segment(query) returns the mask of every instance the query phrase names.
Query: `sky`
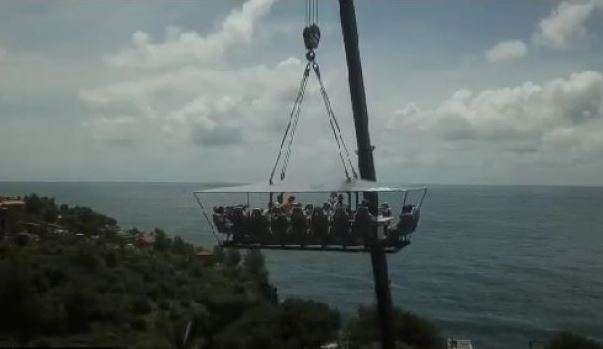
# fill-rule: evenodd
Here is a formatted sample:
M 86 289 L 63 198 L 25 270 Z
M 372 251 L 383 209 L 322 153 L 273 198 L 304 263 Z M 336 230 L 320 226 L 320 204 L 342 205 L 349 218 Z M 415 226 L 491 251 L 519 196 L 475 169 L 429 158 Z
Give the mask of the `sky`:
M 134 181 L 251 182 L 266 180 L 274 162 L 305 64 L 305 51 L 301 35 L 305 17 L 303 0 L 146 1 L 0 1 L 0 181 Z M 378 179 L 395 183 L 591 185 L 603 185 L 603 0 L 551 1 L 355 1 L 372 141 Z M 315 182 L 344 177 L 315 78 L 310 77 L 287 178 Z M 318 21 L 323 35 L 316 55 L 328 92 L 349 149 L 356 146 L 337 0 L 320 0 Z

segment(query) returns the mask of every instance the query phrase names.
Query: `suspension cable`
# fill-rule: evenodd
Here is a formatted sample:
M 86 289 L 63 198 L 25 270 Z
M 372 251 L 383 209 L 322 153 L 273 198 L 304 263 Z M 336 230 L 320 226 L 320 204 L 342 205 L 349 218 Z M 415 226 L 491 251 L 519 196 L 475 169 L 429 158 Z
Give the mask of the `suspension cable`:
M 316 62 L 313 64 L 313 68 L 317 77 L 319 84 L 321 93 L 325 107 L 339 151 L 339 154 L 343 165 L 346 172 L 346 176 L 349 180 L 349 176 L 347 174 L 346 159 L 347 161 L 347 165 L 349 165 L 351 171 L 354 178 L 355 179 L 359 178 L 351 160 L 351 156 L 344 139 L 342 133 L 339 123 L 335 115 L 331 104 L 330 99 L 326 91 L 321 75 L 319 66 Z M 345 161 L 344 158 L 344 154 L 342 154 L 342 148 L 345 155 Z
M 301 113 L 301 107 L 305 94 L 305 90 L 310 72 L 310 62 L 308 62 L 304 71 L 303 85 L 300 90 L 301 94 L 299 100 L 297 104 L 297 109 L 294 116 L 292 126 L 290 131 L 289 140 L 286 151 L 280 175 L 281 182 L 285 178 L 286 172 L 290 159 L 292 151 L 292 146 L 296 131 L 298 126 L 300 113 Z
M 339 157 L 347 180 L 350 180 L 350 172 L 355 180 L 358 176 L 351 159 L 350 153 L 343 137 L 339 123 L 333 111 L 332 106 L 322 79 L 319 66 L 315 59 L 316 57 L 315 50 L 317 49 L 320 39 L 320 30 L 317 24 L 318 20 L 318 0 L 306 0 L 306 26 L 303 31 L 303 39 L 307 50 L 306 57 L 307 61 L 294 103 L 291 110 L 289 121 L 282 138 L 279 151 L 268 181 L 272 186 L 275 173 L 280 163 L 281 166 L 280 177 L 281 181 L 285 179 L 287 169 L 291 158 L 294 138 L 299 124 L 302 103 L 304 98 L 308 79 L 311 70 L 314 71 L 320 86 L 320 91 L 326 111 L 329 122 L 338 150 Z
M 289 121 L 287 125 L 281 141 L 279 152 L 270 176 L 269 183 L 273 185 L 273 178 L 284 151 L 284 146 L 286 142 L 290 135 L 291 128 L 294 123 L 296 128 L 297 123 L 293 120 L 298 120 L 301 108 L 301 102 L 305 93 L 305 88 L 307 84 L 307 80 L 309 76 L 310 68 L 310 63 L 307 63 L 301 80 L 299 86 L 295 101 L 292 108 Z M 286 151 L 290 153 L 290 149 Z M 288 143 L 291 144 L 292 140 Z

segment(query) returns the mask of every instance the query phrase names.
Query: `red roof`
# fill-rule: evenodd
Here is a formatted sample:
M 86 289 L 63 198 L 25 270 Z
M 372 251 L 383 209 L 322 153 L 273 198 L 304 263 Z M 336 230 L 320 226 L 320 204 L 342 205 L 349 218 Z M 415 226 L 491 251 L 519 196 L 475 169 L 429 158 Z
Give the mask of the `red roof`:
M 25 202 L 23 200 L 9 199 L 1 199 L 0 202 L 0 207 L 6 207 L 25 206 Z

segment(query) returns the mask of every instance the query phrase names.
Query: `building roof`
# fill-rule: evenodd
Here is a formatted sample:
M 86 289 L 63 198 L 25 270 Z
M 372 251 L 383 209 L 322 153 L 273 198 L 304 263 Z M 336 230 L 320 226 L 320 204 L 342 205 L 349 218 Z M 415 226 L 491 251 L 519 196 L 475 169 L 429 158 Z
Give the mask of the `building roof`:
M 14 199 L 10 198 L 11 199 L 0 199 L 0 207 L 21 207 L 25 206 L 25 202 L 22 200 L 18 199 Z
M 213 256 L 213 253 L 211 251 L 203 250 L 201 251 L 200 251 L 195 255 L 200 256 Z
M 155 241 L 155 234 L 151 232 L 141 232 L 136 236 L 136 240 L 138 243 L 153 244 Z

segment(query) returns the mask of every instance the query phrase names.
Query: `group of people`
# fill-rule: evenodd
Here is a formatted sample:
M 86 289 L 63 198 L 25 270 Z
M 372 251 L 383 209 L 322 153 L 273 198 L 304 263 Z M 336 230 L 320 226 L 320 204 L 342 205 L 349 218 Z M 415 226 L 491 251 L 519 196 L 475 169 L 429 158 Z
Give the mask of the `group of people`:
M 213 222 L 219 232 L 227 235 L 227 240 L 237 243 L 252 243 L 290 245 L 342 245 L 346 246 L 361 245 L 367 245 L 374 236 L 372 226 L 376 217 L 369 212 L 368 204 L 364 201 L 354 210 L 345 202 L 342 194 L 332 193 L 328 202 L 319 205 L 297 203 L 295 196 L 282 193 L 277 197 L 277 202 L 270 202 L 267 209 L 254 208 L 250 209 L 246 205 L 226 206 L 220 206 L 214 207 Z M 405 235 L 414 231 L 418 222 L 418 208 L 414 205 L 405 205 L 396 222 L 385 227 L 386 238 L 393 243 L 398 242 L 401 235 Z M 386 202 L 379 205 L 379 215 L 386 217 L 391 217 L 391 210 Z

